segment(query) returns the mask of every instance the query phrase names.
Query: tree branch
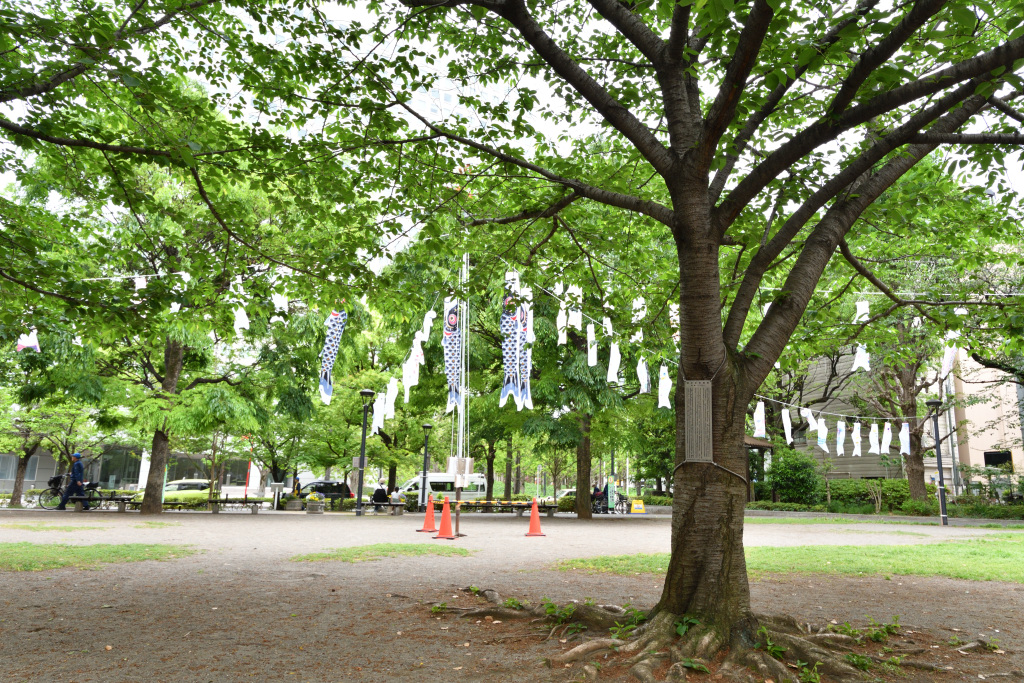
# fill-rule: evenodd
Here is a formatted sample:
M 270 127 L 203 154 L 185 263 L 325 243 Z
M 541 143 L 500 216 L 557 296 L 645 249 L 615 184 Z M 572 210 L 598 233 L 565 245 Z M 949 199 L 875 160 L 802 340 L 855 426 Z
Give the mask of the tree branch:
M 515 215 L 498 218 L 477 219 L 465 224 L 470 227 L 474 227 L 491 224 L 502 225 L 509 224 L 525 220 L 547 218 L 555 215 L 581 197 L 578 193 L 572 192 L 545 209 L 535 209 L 527 210 Z
M 698 151 L 700 168 L 707 169 L 713 158 L 715 149 L 724 132 L 732 120 L 751 71 L 755 65 L 764 39 L 774 15 L 774 11 L 766 0 L 754 0 L 746 22 L 738 38 L 737 47 L 727 68 L 718 92 L 705 120 Z
M 941 134 L 926 132 L 915 135 L 911 138 L 911 142 L 922 144 L 985 144 L 1008 145 L 1019 145 L 1024 144 L 1024 134 L 1017 133 L 1009 134 L 982 133 L 976 134 Z
M 853 100 L 860 88 L 873 71 L 887 62 L 905 43 L 911 36 L 918 29 L 946 4 L 946 0 L 916 0 L 910 11 L 891 32 L 864 52 L 845 80 L 828 108 L 826 117 L 834 117 L 840 115 Z
M 808 154 L 835 139 L 840 133 L 899 107 L 975 78 L 982 77 L 1001 67 L 1010 68 L 1014 62 L 1024 56 L 1024 36 L 987 52 L 883 93 L 863 104 L 849 109 L 836 119 L 821 118 L 787 141 L 754 168 L 752 172 L 737 185 L 714 213 L 714 219 L 719 225 L 722 233 L 736 218 L 746 205 L 783 171 Z
M 228 376 L 222 376 L 217 378 L 199 378 L 195 379 L 183 389 L 179 393 L 179 394 L 190 390 L 199 385 L 206 384 L 214 384 L 225 383 L 231 386 L 237 386 L 241 384 L 241 379 L 233 379 Z
M 447 132 L 415 111 L 405 103 L 400 103 L 403 108 L 416 118 L 425 126 L 449 139 L 489 155 L 499 160 L 533 172 L 555 183 L 574 190 L 576 194 L 600 203 L 625 209 L 649 216 L 668 226 L 672 226 L 674 214 L 670 209 L 659 203 L 602 189 L 577 180 L 565 178 L 537 165 L 466 137 Z
M 602 17 L 608 21 L 656 67 L 661 61 L 664 44 L 657 34 L 624 4 L 616 0 L 589 0 L 590 4 Z
M 727 156 L 726 163 L 715 175 L 709 190 L 710 202 L 717 202 L 741 154 L 762 124 L 775 110 L 785 95 L 810 67 L 809 63 L 795 68 L 794 78 L 781 82 L 772 90 L 759 110 L 748 119 L 734 141 L 735 152 Z M 854 15 L 833 27 L 822 39 L 817 49 L 820 56 L 839 40 L 840 32 L 850 25 L 857 22 L 878 4 L 879 0 L 867 0 L 859 5 Z
M 993 95 L 989 98 L 989 102 L 996 108 L 1008 116 L 1024 124 L 1024 114 L 1013 108 L 1004 100 Z

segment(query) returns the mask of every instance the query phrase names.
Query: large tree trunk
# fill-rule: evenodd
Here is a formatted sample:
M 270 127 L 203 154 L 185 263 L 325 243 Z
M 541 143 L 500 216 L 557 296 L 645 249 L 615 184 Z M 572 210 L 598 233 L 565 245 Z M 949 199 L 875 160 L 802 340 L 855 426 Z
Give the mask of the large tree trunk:
M 486 469 L 486 496 L 487 500 L 494 500 L 494 464 L 496 456 L 496 441 L 487 441 Z
M 521 452 L 518 448 L 516 451 L 515 466 L 515 471 L 514 494 L 518 495 L 518 494 L 522 493 L 522 486 L 523 482 L 522 480 L 521 457 Z
M 169 442 L 169 434 L 160 428 L 154 431 L 151 453 L 151 463 L 146 485 L 145 494 L 141 510 L 141 514 L 160 514 L 162 510 L 162 493 L 165 471 L 170 457 Z M 165 343 L 164 358 L 164 377 L 161 383 L 161 389 L 166 399 L 177 393 L 178 383 L 182 369 L 184 348 L 181 343 L 168 338 Z
M 513 443 L 510 437 L 507 443 L 507 450 L 505 462 L 504 493 L 504 500 L 511 500 L 512 491 L 511 487 L 512 483 L 513 453 Z
M 685 459 L 685 402 L 681 372 L 675 401 L 677 429 L 676 446 L 677 469 L 674 478 L 672 538 L 672 557 L 657 610 L 679 615 L 698 615 L 704 623 L 716 627 L 724 642 L 739 647 L 753 646 L 756 624 L 750 613 L 750 597 L 743 546 L 743 518 L 747 496 L 747 484 L 740 474 L 746 471 L 747 454 L 743 442 L 746 397 L 738 397 L 730 367 L 723 367 L 713 386 L 713 464 L 694 462 L 682 464 Z
M 577 471 L 576 482 L 576 511 L 579 519 L 592 519 L 591 482 L 591 446 L 590 433 L 592 417 L 590 414 L 583 414 L 580 419 L 581 437 L 580 441 L 577 445 L 576 456 L 576 467 Z
M 925 484 L 923 458 L 922 435 L 921 430 L 913 429 L 910 433 L 910 454 L 905 456 L 905 466 L 909 489 L 910 498 L 919 501 L 925 501 L 929 499 Z
M 40 438 L 24 448 L 22 454 L 18 459 L 9 507 L 14 508 L 18 508 L 22 507 L 22 500 L 24 488 L 24 481 L 28 463 L 30 459 L 37 451 L 41 442 Z

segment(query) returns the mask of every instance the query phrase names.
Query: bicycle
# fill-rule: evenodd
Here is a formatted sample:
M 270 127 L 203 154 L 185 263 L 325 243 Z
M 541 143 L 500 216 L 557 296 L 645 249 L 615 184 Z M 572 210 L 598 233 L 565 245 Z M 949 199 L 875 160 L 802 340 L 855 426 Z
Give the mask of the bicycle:
M 59 506 L 67 487 L 67 481 L 70 477 L 70 472 L 50 477 L 47 483 L 48 488 L 43 490 L 39 495 L 37 501 L 38 505 L 44 509 L 50 510 L 55 509 Z M 98 481 L 84 485 L 84 494 L 87 498 L 86 502 L 89 508 L 98 509 L 103 506 L 104 500 L 100 491 Z

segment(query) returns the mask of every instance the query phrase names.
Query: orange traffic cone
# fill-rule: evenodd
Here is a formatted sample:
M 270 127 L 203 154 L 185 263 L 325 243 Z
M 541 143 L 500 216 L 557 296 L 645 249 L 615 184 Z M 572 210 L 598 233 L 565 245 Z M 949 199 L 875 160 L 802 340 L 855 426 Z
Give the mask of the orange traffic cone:
M 541 531 L 538 506 L 536 498 L 533 498 L 529 531 L 524 535 L 529 536 L 546 536 Z
M 435 524 L 435 519 L 434 506 L 432 498 L 432 494 L 428 494 L 425 517 L 423 529 L 417 530 L 419 532 L 426 532 L 433 533 L 437 532 Z
M 445 496 L 443 502 L 441 521 L 441 527 L 438 535 L 432 538 L 436 539 L 454 540 L 456 538 L 452 532 L 451 514 L 449 504 L 449 500 L 448 496 Z

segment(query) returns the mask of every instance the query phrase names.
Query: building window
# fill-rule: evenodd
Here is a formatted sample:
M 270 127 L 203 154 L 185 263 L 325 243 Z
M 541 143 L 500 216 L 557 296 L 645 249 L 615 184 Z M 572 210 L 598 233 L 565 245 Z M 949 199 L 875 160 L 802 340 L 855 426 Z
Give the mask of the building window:
M 17 461 L 17 457 L 13 455 L 0 455 L 0 479 L 14 480 L 15 476 Z
M 1007 450 L 1000 451 L 985 451 L 983 454 L 985 467 L 998 467 L 1009 463 L 1011 473 L 1013 472 L 1013 468 L 1011 451 Z

